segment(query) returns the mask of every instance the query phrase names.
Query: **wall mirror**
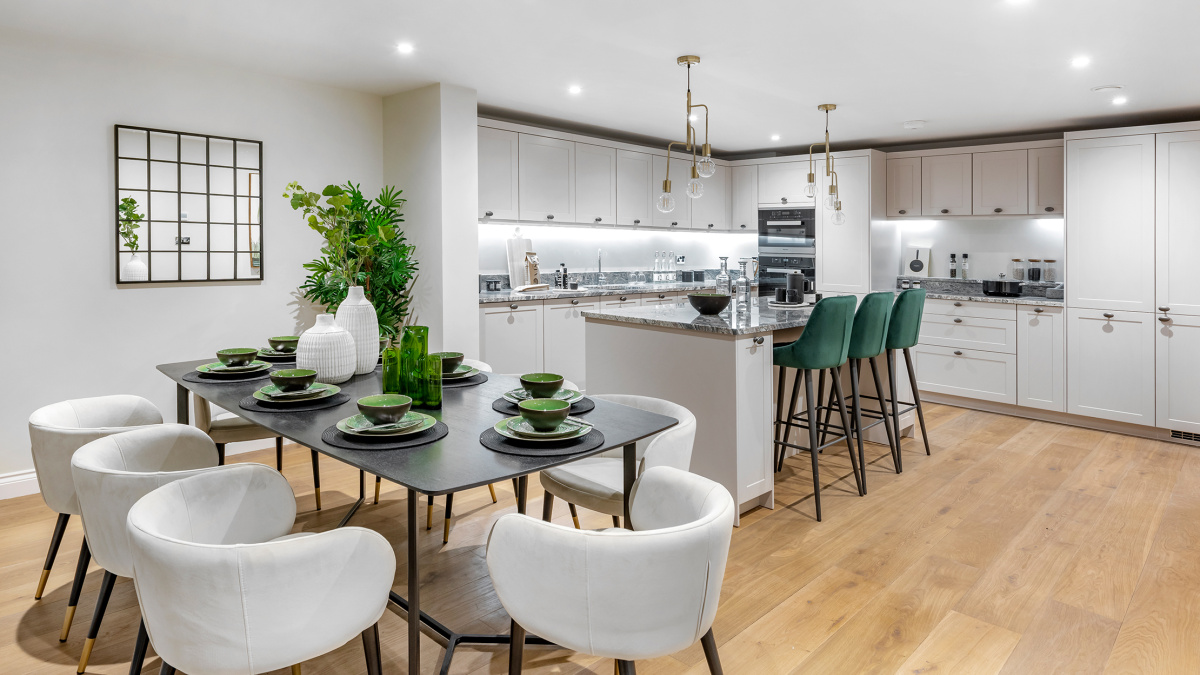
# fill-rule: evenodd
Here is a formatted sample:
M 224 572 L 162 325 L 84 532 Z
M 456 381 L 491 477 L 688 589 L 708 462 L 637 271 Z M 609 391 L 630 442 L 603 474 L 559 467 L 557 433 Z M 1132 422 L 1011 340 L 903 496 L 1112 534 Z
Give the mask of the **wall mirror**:
M 260 141 L 121 125 L 115 125 L 115 237 L 117 282 L 121 284 L 140 283 L 187 283 L 240 280 L 259 280 L 263 279 L 262 186 L 263 147 Z M 131 212 L 141 216 L 140 221 L 127 217 Z

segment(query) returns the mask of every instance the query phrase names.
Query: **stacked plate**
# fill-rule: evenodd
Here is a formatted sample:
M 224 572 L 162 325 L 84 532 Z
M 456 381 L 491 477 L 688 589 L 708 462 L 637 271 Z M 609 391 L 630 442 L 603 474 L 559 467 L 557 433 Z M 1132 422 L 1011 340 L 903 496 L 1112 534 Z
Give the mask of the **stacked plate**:
M 468 378 L 478 374 L 480 370 L 467 365 L 463 364 L 458 366 L 455 370 L 450 373 L 443 373 L 442 378 L 444 380 L 451 380 Z
M 526 419 L 520 416 L 514 416 L 502 420 L 493 427 L 495 431 L 506 438 L 523 441 L 564 441 L 582 438 L 592 431 L 593 426 L 580 418 L 569 417 L 554 430 L 544 431 L 535 430 Z
M 409 435 L 421 432 L 431 428 L 436 424 L 437 420 L 431 416 L 418 412 L 409 410 L 399 422 L 375 425 L 362 414 L 357 414 L 351 417 L 340 420 L 336 425 L 337 429 L 345 434 L 363 437 L 392 437 Z
M 340 392 L 340 388 L 335 385 L 317 382 L 304 389 L 296 391 L 282 391 L 274 384 L 266 385 L 253 393 L 253 397 L 260 401 L 274 405 L 305 404 L 330 397 Z
M 502 398 L 514 404 L 518 404 L 522 401 L 531 399 L 538 398 L 523 388 L 517 388 L 504 393 Z M 581 392 L 570 389 L 560 389 L 551 398 L 565 401 L 569 403 L 574 403 L 584 398 L 584 396 Z
M 222 378 L 238 378 L 262 372 L 270 368 L 271 364 L 265 361 L 259 360 L 255 360 L 248 364 L 236 366 L 231 366 L 216 362 L 202 365 L 197 367 L 196 371 L 207 376 Z

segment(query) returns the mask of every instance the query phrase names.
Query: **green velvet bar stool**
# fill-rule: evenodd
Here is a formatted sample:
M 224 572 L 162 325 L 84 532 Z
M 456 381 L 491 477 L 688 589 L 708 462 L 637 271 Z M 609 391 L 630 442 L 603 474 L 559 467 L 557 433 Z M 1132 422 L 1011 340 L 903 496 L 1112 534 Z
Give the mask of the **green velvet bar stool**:
M 931 453 L 915 372 L 910 349 L 917 344 L 926 296 L 925 289 L 911 289 L 902 291 L 896 299 L 891 312 L 891 318 L 885 345 L 890 384 L 891 417 L 897 446 L 895 457 L 897 474 L 902 470 L 902 457 L 899 450 L 900 442 L 900 416 L 913 409 L 917 411 L 922 437 L 927 455 Z M 896 350 L 902 351 L 908 372 L 913 402 L 909 403 L 899 401 L 896 382 Z
M 779 367 L 779 385 L 776 408 L 775 436 L 776 466 L 780 471 L 786 448 L 805 449 L 811 455 L 817 521 L 822 520 L 820 480 L 818 456 L 824 448 L 844 440 L 848 449 L 858 491 L 862 494 L 861 477 L 858 460 L 849 435 L 845 434 L 823 445 L 818 440 L 819 408 L 815 393 L 814 375 L 839 367 L 847 361 L 856 301 L 855 296 L 825 297 L 814 308 L 800 337 L 793 343 L 775 348 L 773 352 L 773 364 Z M 784 383 L 788 368 L 796 368 L 789 410 L 786 418 L 782 415 Z M 789 442 L 793 426 L 809 431 L 809 444 L 807 448 Z M 806 411 L 796 414 L 801 376 L 804 380 Z M 834 375 L 833 383 L 838 402 L 844 399 L 840 380 Z M 843 430 L 851 428 L 845 408 L 839 406 Z

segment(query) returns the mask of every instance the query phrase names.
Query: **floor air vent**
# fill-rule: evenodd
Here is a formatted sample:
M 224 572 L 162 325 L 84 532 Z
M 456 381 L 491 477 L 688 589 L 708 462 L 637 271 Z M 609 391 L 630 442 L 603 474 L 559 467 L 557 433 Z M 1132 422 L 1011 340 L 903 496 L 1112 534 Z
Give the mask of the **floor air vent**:
M 1200 443 L 1200 433 L 1185 432 L 1179 431 L 1172 431 L 1172 439 L 1183 440 L 1193 442 Z

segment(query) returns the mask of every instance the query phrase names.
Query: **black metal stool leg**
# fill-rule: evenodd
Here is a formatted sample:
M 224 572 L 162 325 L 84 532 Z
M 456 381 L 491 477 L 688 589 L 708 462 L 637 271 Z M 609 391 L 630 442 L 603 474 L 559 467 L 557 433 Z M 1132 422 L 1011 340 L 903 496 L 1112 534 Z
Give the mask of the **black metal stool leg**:
M 618 660 L 617 663 L 618 671 L 619 675 L 636 675 L 636 669 L 633 661 Z
M 819 416 L 821 407 L 826 407 L 824 423 L 821 427 L 820 445 L 824 445 L 827 441 L 828 431 L 832 413 L 833 392 L 831 387 L 828 401 L 826 401 L 825 394 L 825 384 L 826 370 L 821 370 L 819 374 L 817 392 L 817 408 Z M 837 376 L 832 369 L 830 371 L 832 376 Z
M 853 432 L 847 412 L 843 403 L 845 399 L 842 387 L 841 379 L 831 368 L 831 375 L 834 392 L 838 401 L 838 409 L 846 443 L 850 457 L 857 490 L 860 496 L 864 495 L 861 481 L 860 468 L 852 438 Z
M 821 522 L 821 490 L 818 461 L 819 436 L 815 422 L 817 415 L 816 402 L 812 370 L 804 370 L 804 375 L 806 390 L 806 402 L 809 432 L 809 448 L 812 466 L 816 517 Z
M 35 594 L 35 599 L 41 598 L 61 543 L 61 541 L 70 518 L 70 514 L 60 513 L 58 515 L 42 573 L 41 573 Z
M 511 621 L 511 627 L 510 631 L 511 635 L 510 647 L 509 670 L 509 675 L 518 675 L 522 672 L 523 660 L 523 652 L 526 630 L 515 621 Z
M 784 437 L 784 443 L 790 443 L 790 436 L 792 429 L 798 403 L 802 373 L 798 368 L 793 379 L 792 392 Z M 781 446 L 777 464 L 776 471 L 782 471 L 787 446 Z
M 903 351 L 915 404 L 917 412 L 923 440 L 927 455 L 931 455 L 930 445 L 924 419 L 922 403 L 919 395 L 915 371 L 909 348 L 905 348 Z
M 899 405 L 896 378 L 895 350 L 887 350 L 886 355 L 891 403 L 891 419 L 897 444 L 896 461 L 897 473 L 901 473 L 903 469 L 902 458 L 902 438 L 900 433 L 899 416 Z
M 79 555 L 66 613 L 59 641 L 66 642 L 72 625 L 81 592 L 86 576 L 91 557 L 90 549 L 85 537 Z
M 378 623 L 376 623 L 361 633 L 366 660 L 368 675 L 382 675 L 382 663 L 378 629 Z
M 130 675 L 139 675 L 142 671 L 148 644 L 148 633 L 143 619 L 140 623 L 134 651 L 131 661 L 129 671 Z
M 882 385 L 875 357 L 868 359 L 870 366 L 879 404 L 881 417 L 887 436 L 890 450 L 897 473 L 899 470 L 896 457 L 898 452 L 897 446 L 885 401 L 886 397 Z
M 775 411 L 776 413 L 773 428 L 773 437 L 775 442 L 774 449 L 775 453 L 774 458 L 774 463 L 777 468 L 780 464 L 780 456 L 783 451 L 783 447 L 778 444 L 782 435 L 785 423 L 783 417 L 783 412 L 786 371 L 782 365 L 777 368 L 778 382 Z
M 861 366 L 860 360 L 854 358 L 850 362 L 851 384 L 851 403 L 853 415 L 853 424 L 857 439 L 857 446 L 859 457 L 859 466 L 862 477 L 860 485 L 862 495 L 866 495 L 867 490 L 865 470 L 866 466 L 864 451 L 864 444 L 859 381 Z

